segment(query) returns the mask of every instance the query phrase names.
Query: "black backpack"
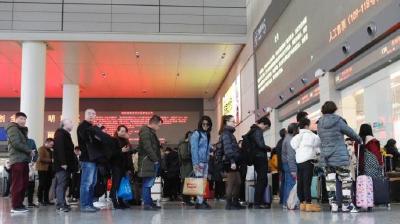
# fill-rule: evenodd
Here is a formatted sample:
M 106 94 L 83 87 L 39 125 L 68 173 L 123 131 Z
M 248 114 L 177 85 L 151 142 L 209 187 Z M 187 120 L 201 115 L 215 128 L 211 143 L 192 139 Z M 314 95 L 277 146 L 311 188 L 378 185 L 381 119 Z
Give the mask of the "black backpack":
M 256 153 L 253 145 L 252 136 L 253 132 L 251 129 L 248 133 L 242 136 L 242 151 L 244 151 L 243 158 L 244 162 L 249 166 L 252 166 L 254 163 L 255 155 Z
M 220 137 L 218 142 L 215 144 L 215 148 L 214 153 L 216 164 L 220 164 L 219 165 L 223 164 L 224 158 L 224 150 L 222 142 L 222 138 Z

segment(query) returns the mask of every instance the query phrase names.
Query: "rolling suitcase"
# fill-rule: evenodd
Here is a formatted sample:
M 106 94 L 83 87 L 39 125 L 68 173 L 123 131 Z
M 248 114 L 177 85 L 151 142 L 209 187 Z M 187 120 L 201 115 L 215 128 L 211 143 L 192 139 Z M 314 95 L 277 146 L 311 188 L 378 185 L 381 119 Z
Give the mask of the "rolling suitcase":
M 246 193 L 245 195 L 246 201 L 250 206 L 254 204 L 254 198 L 255 190 L 254 181 L 246 181 L 245 186 L 245 193 Z
M 369 210 L 373 208 L 374 204 L 374 199 L 373 182 L 371 177 L 364 175 L 362 175 L 358 176 L 359 172 L 359 158 L 357 161 L 357 169 L 356 190 L 356 201 L 357 207 L 358 207 Z M 359 156 L 361 144 L 358 148 L 358 154 Z
M 386 205 L 389 209 L 390 207 L 390 183 L 389 178 L 385 176 L 386 165 L 382 166 L 382 171 L 383 177 L 377 178 L 373 178 L 374 199 L 374 204 L 377 205 Z M 386 162 L 383 158 L 384 164 Z
M 312 177 L 311 190 L 311 195 L 313 199 L 318 199 L 319 201 L 319 178 L 318 176 L 314 176 Z
M 264 198 L 264 202 L 267 204 L 271 204 L 272 202 L 272 188 L 269 184 L 265 189 Z

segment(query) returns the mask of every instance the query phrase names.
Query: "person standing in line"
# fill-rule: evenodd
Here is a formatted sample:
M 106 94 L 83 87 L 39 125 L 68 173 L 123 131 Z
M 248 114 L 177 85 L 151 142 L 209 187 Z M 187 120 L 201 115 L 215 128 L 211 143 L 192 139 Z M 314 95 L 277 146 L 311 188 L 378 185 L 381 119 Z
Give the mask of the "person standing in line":
M 29 163 L 35 155 L 34 151 L 29 147 L 28 142 L 28 128 L 25 126 L 27 117 L 23 112 L 17 112 L 15 115 L 15 121 L 7 125 L 8 147 L 10 161 L 11 167 L 12 179 L 11 190 L 12 198 L 11 202 L 12 206 L 11 213 L 24 213 L 29 211 L 23 204 L 24 199 L 26 191 L 28 187 L 29 177 Z
M 254 198 L 255 200 L 253 208 L 258 209 L 270 209 L 272 205 L 268 204 L 264 205 L 264 196 L 265 190 L 268 185 L 268 180 L 267 176 L 268 172 L 268 157 L 267 152 L 271 149 L 265 144 L 264 137 L 264 132 L 270 129 L 271 123 L 268 117 L 264 117 L 260 119 L 251 127 L 250 134 L 251 145 L 255 148 L 251 149 L 254 150 L 254 167 L 257 174 L 257 178 L 255 186 L 255 194 Z
M 314 163 L 317 158 L 317 156 L 320 152 L 320 138 L 310 130 L 310 120 L 306 118 L 302 118 L 299 122 L 299 126 L 300 130 L 299 134 L 293 137 L 291 141 L 291 146 L 295 149 L 296 153 L 296 159 L 298 170 L 297 177 L 298 175 L 297 194 L 300 201 L 300 211 L 313 212 L 321 212 L 321 207 L 312 203 L 311 192 L 311 185 L 314 167 Z
M 165 185 L 168 189 L 168 196 L 170 199 L 170 201 L 176 201 L 178 197 L 180 185 L 180 177 L 179 179 L 180 173 L 179 158 L 177 150 L 169 147 L 167 147 L 165 157 L 164 156 L 165 162 L 165 179 L 166 177 Z
M 78 168 L 75 160 L 74 149 L 74 144 L 73 144 L 70 132 L 71 132 L 74 126 L 72 120 L 68 119 L 63 119 L 61 122 L 61 127 L 55 132 L 54 141 L 54 167 L 56 182 L 55 186 L 56 190 L 55 193 L 57 200 L 56 210 L 59 212 L 69 212 L 70 209 L 65 200 L 65 195 L 71 173 L 77 172 Z
M 277 143 L 276 147 L 273 149 L 271 159 L 271 163 L 275 163 L 275 166 L 270 167 L 276 169 L 273 171 L 271 170 L 272 174 L 272 178 L 273 184 L 272 182 L 273 195 L 278 195 L 278 191 L 279 192 L 280 198 L 280 204 L 282 204 L 282 189 L 280 189 L 279 182 L 280 176 L 282 176 L 282 146 L 285 136 L 287 132 L 285 128 L 284 128 L 280 130 L 279 134 L 281 138 L 280 139 Z
M 33 200 L 34 200 L 35 183 L 36 177 L 36 168 L 35 170 L 36 164 L 35 166 L 38 157 L 38 153 L 36 144 L 34 140 L 28 138 L 28 144 L 34 153 L 34 155 L 32 158 L 30 163 L 29 164 L 29 180 L 27 192 L 28 202 L 28 208 L 35 208 L 40 207 L 36 204 L 35 204 Z
M 146 210 L 156 210 L 161 209 L 161 207 L 153 203 L 153 200 L 151 196 L 151 189 L 155 182 L 156 178 L 159 174 L 161 158 L 160 143 L 155 131 L 159 130 L 163 122 L 160 116 L 154 115 L 149 121 L 148 125 L 142 127 L 139 132 L 139 144 L 138 151 L 139 155 L 138 168 L 138 176 L 143 179 L 142 193 L 142 197 L 144 206 L 143 209 Z
M 304 111 L 301 111 L 296 114 L 296 120 L 298 124 L 302 118 L 308 118 L 308 113 Z
M 132 149 L 129 141 L 128 128 L 124 125 L 120 125 L 114 134 L 115 148 L 112 156 L 110 162 L 111 166 L 112 182 L 112 186 L 110 194 L 114 208 L 115 209 L 125 209 L 130 207 L 121 199 L 117 197 L 117 192 L 119 188 L 122 178 L 126 175 L 129 170 L 133 169 L 133 163 L 131 154 L 129 153 Z
M 200 120 L 198 124 L 198 130 L 194 131 L 190 139 L 193 168 L 196 177 L 201 178 L 207 178 L 208 174 L 209 155 L 211 150 L 210 137 L 210 133 L 212 129 L 212 123 L 211 118 L 207 116 L 203 116 Z M 197 199 L 195 207 L 197 209 L 212 209 L 206 201 L 205 201 L 203 196 L 197 196 Z
M 36 164 L 36 168 L 38 172 L 39 177 L 38 196 L 38 200 L 40 205 L 42 206 L 46 206 L 52 204 L 49 200 L 49 192 L 52 180 L 52 162 L 53 164 L 52 153 L 53 155 L 52 149 L 54 146 L 54 139 L 52 138 L 47 138 L 43 146 L 39 148 L 38 153 L 39 154 L 37 163 Z
M 298 129 L 298 123 L 291 123 L 288 127 L 288 132 L 286 135 L 282 144 L 282 178 L 281 182 L 282 200 L 281 198 L 283 208 L 287 208 L 287 202 L 289 195 L 295 184 L 297 179 L 297 170 L 296 157 L 296 153 L 290 143 L 293 137 L 298 134 L 299 130 Z
M 321 158 L 320 162 L 322 166 L 326 167 L 326 187 L 327 189 L 332 212 L 338 212 L 339 206 L 343 201 L 342 210 L 344 212 L 350 212 L 354 213 L 358 212 L 353 203 L 351 192 L 352 181 L 351 172 L 349 169 L 350 161 L 348 150 L 344 140 L 344 135 L 346 135 L 359 144 L 361 144 L 362 140 L 347 124 L 343 118 L 335 114 L 338 108 L 335 103 L 331 101 L 326 101 L 321 109 L 322 115 L 317 124 L 318 130 L 318 134 L 321 140 Z M 342 201 L 339 201 L 336 195 L 336 186 L 342 186 L 342 192 L 346 192 L 343 196 Z
M 192 160 L 190 145 L 189 140 L 190 136 L 193 132 L 189 131 L 185 134 L 185 137 L 183 141 L 178 145 L 178 152 L 180 167 L 180 171 L 182 186 L 183 188 L 183 185 L 185 178 L 190 177 L 193 171 Z M 188 206 L 191 206 L 195 205 L 191 202 L 191 197 L 189 196 L 183 195 L 182 197 L 184 204 Z
M 235 124 L 236 124 L 234 116 L 230 115 L 224 115 L 222 118 L 221 127 L 219 133 L 221 137 L 222 145 L 225 157 L 224 161 L 222 161 L 224 165 L 224 169 L 227 173 L 226 194 L 226 210 L 233 210 L 240 209 L 245 208 L 240 205 L 239 198 L 239 194 L 241 182 L 241 178 L 239 170 L 242 163 L 240 156 L 240 150 L 236 139 L 233 133 L 235 132 Z
M 97 180 L 98 171 L 96 161 L 94 158 L 96 157 L 96 150 L 101 150 L 95 142 L 93 134 L 93 126 L 96 116 L 95 110 L 91 109 L 87 109 L 85 112 L 85 119 L 79 125 L 77 129 L 78 143 L 81 150 L 81 154 L 80 159 L 82 167 L 81 181 L 80 190 L 80 208 L 81 212 L 96 212 L 100 210 L 93 205 L 94 193 L 94 188 L 96 184 Z

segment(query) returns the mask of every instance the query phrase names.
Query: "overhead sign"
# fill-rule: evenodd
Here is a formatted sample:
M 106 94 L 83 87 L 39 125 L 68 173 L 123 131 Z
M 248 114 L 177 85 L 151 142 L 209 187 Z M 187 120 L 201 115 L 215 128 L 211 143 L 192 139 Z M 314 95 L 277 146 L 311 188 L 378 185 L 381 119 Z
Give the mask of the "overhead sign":
M 237 123 L 241 122 L 241 104 L 240 83 L 240 76 L 239 74 L 231 86 L 225 94 L 222 99 L 222 114 L 225 115 L 230 115 L 234 116 Z

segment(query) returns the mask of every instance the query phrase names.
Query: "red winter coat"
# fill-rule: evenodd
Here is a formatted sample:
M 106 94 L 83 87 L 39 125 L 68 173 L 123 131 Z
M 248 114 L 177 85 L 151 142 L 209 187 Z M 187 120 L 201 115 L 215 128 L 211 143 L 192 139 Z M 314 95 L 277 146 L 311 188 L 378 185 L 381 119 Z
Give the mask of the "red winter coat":
M 381 152 L 380 151 L 380 143 L 377 139 L 372 136 L 367 136 L 365 142 L 365 148 L 373 154 L 374 154 L 376 158 L 381 166 L 383 165 L 383 161 Z M 363 152 L 360 152 L 359 163 L 359 169 L 360 173 L 364 173 L 364 161 L 365 161 Z M 359 149 L 358 148 L 358 146 L 356 142 L 355 144 L 355 149 Z M 357 150 L 356 150 L 356 154 L 358 158 L 358 155 Z

